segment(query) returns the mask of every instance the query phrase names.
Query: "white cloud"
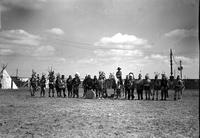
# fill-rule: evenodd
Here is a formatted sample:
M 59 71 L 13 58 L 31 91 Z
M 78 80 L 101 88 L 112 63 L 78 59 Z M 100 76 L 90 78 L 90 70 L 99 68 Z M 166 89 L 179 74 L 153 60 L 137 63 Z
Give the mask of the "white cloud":
M 182 56 L 175 56 L 176 61 L 179 62 L 180 62 L 181 59 L 182 63 L 187 63 L 185 64 L 190 63 L 192 62 L 192 59 L 188 57 Z
M 54 59 L 56 60 L 54 61 L 59 62 L 66 62 L 66 59 L 62 57 L 58 57 Z
M 121 59 L 127 58 L 129 57 L 140 58 L 144 55 L 142 49 L 145 48 L 150 48 L 151 46 L 148 42 L 147 40 L 134 36 L 136 35 L 131 35 L 118 33 L 110 37 L 102 37 L 98 42 L 94 43 L 95 46 L 100 47 L 100 48 L 94 51 L 94 54 L 98 57 L 105 58 L 108 60 L 121 61 Z
M 36 56 L 42 57 L 53 56 L 55 52 L 55 48 L 52 46 L 46 45 L 48 46 L 41 46 L 36 49 L 33 54 L 33 56 L 35 56 L 38 57 Z
M 0 32 L 0 42 L 3 43 L 7 43 L 16 44 L 25 45 L 38 46 L 40 43 L 41 37 L 36 35 L 31 34 L 25 31 L 26 30 L 19 29 L 17 30 L 8 30 Z
M 59 35 L 64 35 L 64 31 L 62 29 L 58 28 L 53 28 L 46 31 L 50 33 L 52 34 Z
M 123 43 L 121 44 L 125 43 L 129 43 L 137 45 L 146 44 L 147 41 L 136 37 L 137 36 L 132 35 L 128 35 L 126 34 L 122 35 L 121 33 L 118 33 L 113 36 L 111 37 L 103 37 L 101 40 L 102 43 Z
M 85 58 L 77 60 L 77 63 L 80 64 L 80 63 L 83 64 L 92 64 L 97 63 L 96 59 L 92 58 Z
M 153 59 L 163 60 L 167 59 L 167 56 L 162 55 L 158 54 L 152 54 L 150 57 Z
M 173 30 L 165 34 L 165 36 L 169 38 L 182 39 L 186 37 L 193 36 L 197 36 L 198 35 L 197 30 L 191 29 L 190 30 L 184 29 L 177 29 Z
M 52 56 L 37 56 L 36 59 L 40 61 L 50 62 L 55 63 L 65 63 L 66 62 L 66 58 L 62 57 L 57 57 L 54 55 Z
M 136 35 L 131 35 L 118 33 L 116 34 L 111 37 L 102 37 L 99 41 L 94 44 L 95 46 L 104 47 L 112 48 L 127 49 L 132 49 L 138 47 L 136 46 L 140 46 L 140 48 L 148 48 L 152 46 L 149 43 L 148 45 L 148 41 L 144 39 L 134 36 Z
M 0 49 L 0 55 L 4 56 L 11 55 L 15 52 L 10 49 Z

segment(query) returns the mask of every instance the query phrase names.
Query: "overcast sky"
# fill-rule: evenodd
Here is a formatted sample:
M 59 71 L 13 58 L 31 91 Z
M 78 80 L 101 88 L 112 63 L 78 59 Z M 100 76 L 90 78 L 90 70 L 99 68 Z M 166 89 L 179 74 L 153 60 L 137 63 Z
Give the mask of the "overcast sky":
M 52 66 L 55 71 L 67 75 L 79 72 L 83 78 L 86 74 L 97 75 L 100 70 L 104 71 L 107 75 L 111 72 L 115 72 L 119 65 L 122 69 L 123 77 L 130 72 L 134 72 L 136 79 L 139 72 L 143 74 L 149 73 L 151 78 L 155 77 L 153 72 L 166 73 L 168 76 L 170 72 L 169 61 L 169 49 L 172 48 L 174 53 L 174 58 L 177 63 L 182 59 L 183 69 L 183 76 L 190 78 L 199 78 L 199 53 L 198 30 L 198 10 L 199 0 L 0 0 L 1 18 L 0 45 L 0 64 L 8 64 L 7 70 L 10 75 L 15 75 L 15 71 L 18 67 L 20 76 L 30 76 L 32 68 L 39 73 L 47 73 L 48 69 Z M 177 67 L 179 66 L 174 63 L 174 70 L 178 75 Z

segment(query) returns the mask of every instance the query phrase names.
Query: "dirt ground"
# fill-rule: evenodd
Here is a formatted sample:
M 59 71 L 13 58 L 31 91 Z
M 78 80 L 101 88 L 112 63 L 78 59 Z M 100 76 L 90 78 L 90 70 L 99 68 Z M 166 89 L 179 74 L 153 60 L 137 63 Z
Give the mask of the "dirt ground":
M 139 137 L 143 138 L 154 137 L 199 137 L 199 90 L 185 90 L 183 94 L 183 99 L 179 101 L 173 101 L 173 92 L 169 91 L 169 98 L 167 101 L 125 100 L 100 99 L 52 98 L 47 97 L 43 98 L 39 98 L 39 91 L 36 97 L 30 97 L 30 94 L 28 90 L 7 90 L 5 91 L 0 91 L 0 137 L 35 137 L 33 138 L 44 137 L 48 138 L 55 137 L 59 138 L 62 137 L 82 137 L 86 138 L 93 137 L 95 138 L 100 137 L 126 137 L 124 138 L 133 137 Z

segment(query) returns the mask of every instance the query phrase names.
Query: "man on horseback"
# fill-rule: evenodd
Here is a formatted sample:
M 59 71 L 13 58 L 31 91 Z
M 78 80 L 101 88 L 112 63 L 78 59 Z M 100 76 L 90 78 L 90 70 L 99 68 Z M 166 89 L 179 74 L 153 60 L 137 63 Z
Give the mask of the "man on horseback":
M 48 80 L 49 78 L 49 97 L 51 97 L 51 91 L 52 93 L 52 97 L 54 97 L 55 90 L 54 92 L 55 84 L 55 78 L 54 71 L 50 70 L 52 71 L 49 71 Z

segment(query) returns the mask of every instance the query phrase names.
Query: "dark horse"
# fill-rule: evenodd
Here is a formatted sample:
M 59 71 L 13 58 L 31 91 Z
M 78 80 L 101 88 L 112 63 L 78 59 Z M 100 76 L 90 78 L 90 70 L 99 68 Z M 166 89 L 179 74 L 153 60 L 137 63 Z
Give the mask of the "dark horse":
M 36 72 L 32 71 L 32 76 L 30 80 L 30 88 L 31 96 L 35 96 L 35 92 L 37 91 L 37 83 Z
M 51 91 L 52 93 L 52 97 L 54 97 L 55 90 L 54 92 L 55 84 L 55 78 L 54 71 L 50 70 L 52 71 L 49 71 L 48 80 L 49 78 L 49 97 L 51 97 Z

